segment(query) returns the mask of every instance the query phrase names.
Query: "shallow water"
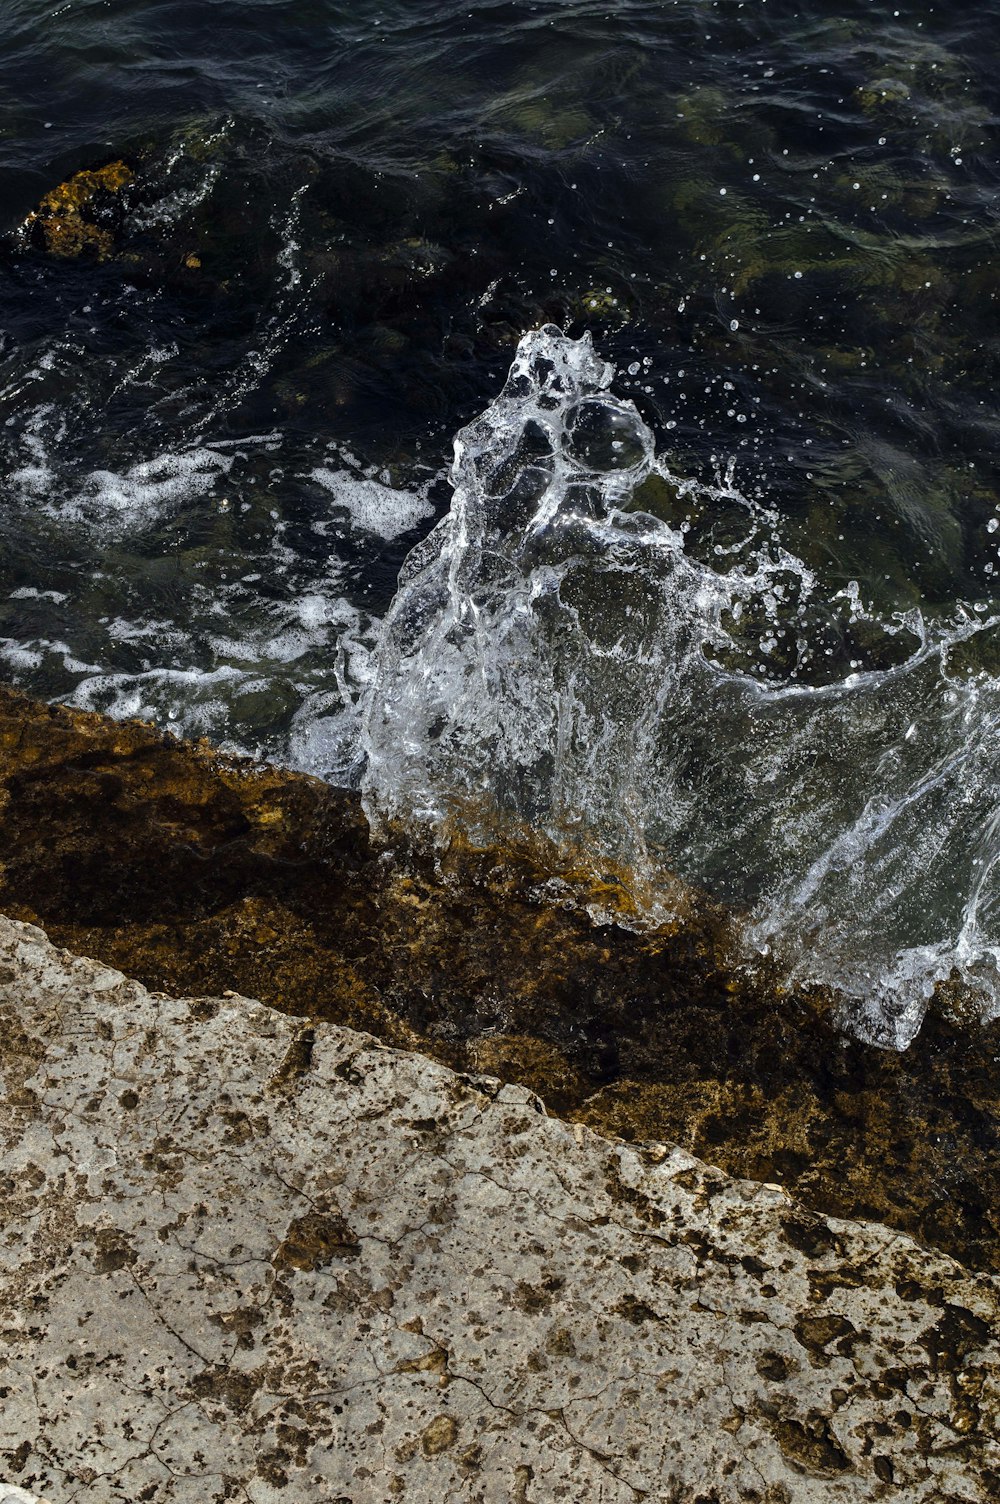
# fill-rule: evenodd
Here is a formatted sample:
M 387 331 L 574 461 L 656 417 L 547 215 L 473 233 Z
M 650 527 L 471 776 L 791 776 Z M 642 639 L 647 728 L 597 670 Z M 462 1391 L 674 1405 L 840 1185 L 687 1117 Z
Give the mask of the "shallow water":
M 854 997 L 852 1025 L 890 1044 L 911 1037 L 932 983 L 958 962 L 995 999 L 996 717 L 1000 495 L 996 483 L 997 8 L 760 3 L 495 4 L 121 3 L 20 0 L 0 17 L 5 162 L 0 289 L 3 544 L 0 550 L 0 668 L 29 689 L 121 715 L 136 714 L 347 781 L 363 776 L 362 719 L 375 757 L 366 776 L 371 804 L 440 816 L 468 795 L 630 864 L 652 891 L 665 863 L 748 912 L 748 953 L 777 946 L 800 973 L 840 982 Z M 581 490 L 570 497 L 523 432 L 536 392 L 495 403 L 522 336 L 545 325 L 592 337 L 618 374 L 576 435 Z M 134 175 L 107 214 L 107 252 L 60 258 L 25 219 L 47 192 L 79 170 L 122 160 Z M 433 632 L 472 603 L 479 633 L 425 673 Z M 464 504 L 497 547 L 454 550 L 456 519 Z M 509 450 L 502 485 L 479 472 L 475 447 Z M 604 387 L 575 370 L 568 406 Z M 460 429 L 457 502 L 447 471 Z M 409 549 L 444 522 L 395 583 Z M 441 596 L 434 573 L 460 558 Z

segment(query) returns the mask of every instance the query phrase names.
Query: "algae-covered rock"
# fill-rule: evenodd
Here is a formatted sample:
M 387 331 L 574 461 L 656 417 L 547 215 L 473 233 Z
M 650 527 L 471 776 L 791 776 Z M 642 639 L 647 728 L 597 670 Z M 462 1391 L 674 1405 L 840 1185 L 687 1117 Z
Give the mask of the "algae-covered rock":
M 813 1215 L 774 1187 L 733 1180 L 668 1144 L 626 1146 L 550 1117 L 527 1089 L 463 1078 L 431 1061 L 327 1024 L 310 1026 L 243 999 L 155 997 L 111 969 L 55 951 L 39 931 L 0 918 L 0 1183 L 4 1196 L 4 1255 L 0 1269 L 0 1474 L 18 1482 L 0 1500 L 134 1504 L 353 1501 L 683 1501 L 735 1504 L 850 1504 L 899 1497 L 911 1504 L 987 1504 L 1000 1490 L 1000 1287 L 887 1229 Z
M 123 161 L 116 160 L 97 169 L 80 171 L 45 194 L 39 204 L 24 220 L 21 232 L 28 240 L 54 257 L 66 260 L 88 254 L 99 261 L 107 260 L 115 248 L 121 226 L 122 212 L 118 195 L 135 179 L 134 170 Z
M 586 325 L 599 324 L 612 329 L 620 329 L 630 322 L 634 315 L 631 300 L 628 296 L 611 285 L 586 288 L 574 302 L 569 311 L 575 319 Z
M 556 866 L 552 851 L 511 836 L 484 850 L 455 838 L 448 849 L 424 852 L 398 831 L 388 844 L 373 840 L 355 796 L 311 779 L 188 745 L 138 723 L 120 724 L 0 692 L 0 910 L 45 926 L 56 941 L 125 971 L 155 990 L 215 996 L 231 988 L 301 1017 L 366 1030 L 395 1045 L 422 1050 L 455 1069 L 527 1082 L 563 1113 L 629 1139 L 671 1139 L 733 1173 L 783 1183 L 820 1212 L 877 1218 L 950 1252 L 971 1266 L 1000 1271 L 1000 1022 L 974 1026 L 958 1017 L 957 999 L 941 993 L 914 1045 L 901 1056 L 841 1038 L 833 1023 L 835 1000 L 819 990 L 788 990 L 774 971 L 749 975 L 742 966 L 733 917 L 677 883 L 675 924 L 641 932 L 589 917 L 623 904 L 614 871 Z
M 911 93 L 909 86 L 900 79 L 889 77 L 883 77 L 859 86 L 854 95 L 865 113 L 874 114 L 904 104 L 909 101 Z

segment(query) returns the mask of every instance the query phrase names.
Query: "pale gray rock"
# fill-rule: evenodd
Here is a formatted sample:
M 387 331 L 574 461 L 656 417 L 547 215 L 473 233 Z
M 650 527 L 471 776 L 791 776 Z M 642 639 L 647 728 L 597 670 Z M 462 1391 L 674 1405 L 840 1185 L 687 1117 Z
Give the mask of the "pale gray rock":
M 38 930 L 0 919 L 0 1335 L 0 1502 L 203 1504 L 230 1499 L 259 1504 L 451 1504 L 626 1504 L 643 1499 L 685 1504 L 800 1504 L 887 1499 L 947 1504 L 1000 1498 L 998 1284 L 879 1226 L 826 1220 L 801 1210 L 776 1189 L 729 1179 L 673 1147 L 623 1145 L 548 1117 L 527 1090 L 461 1078 L 438 1065 L 336 1027 L 310 1027 L 240 998 L 178 1000 L 152 995 L 105 967 L 55 951 Z

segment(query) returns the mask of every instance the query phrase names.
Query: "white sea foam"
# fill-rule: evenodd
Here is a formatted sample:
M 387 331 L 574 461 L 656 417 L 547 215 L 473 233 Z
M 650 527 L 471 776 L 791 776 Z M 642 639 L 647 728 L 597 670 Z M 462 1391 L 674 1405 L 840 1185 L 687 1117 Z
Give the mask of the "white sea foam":
M 346 512 L 352 527 L 388 541 L 413 530 L 433 516 L 433 507 L 423 492 L 393 488 L 373 478 L 355 475 L 346 470 L 317 467 L 311 471 L 311 478 L 332 495 L 334 506 Z
M 95 710 L 114 718 L 151 720 L 173 725 L 177 732 L 193 738 L 213 731 L 241 692 L 268 686 L 261 676 L 241 672 L 233 666 L 227 665 L 211 671 L 156 668 L 140 674 L 118 674 L 98 672 L 80 680 L 67 702 L 87 710 Z
M 30 671 L 39 668 L 43 662 L 44 654 L 40 647 L 27 645 L 11 639 L 0 639 L 0 656 L 13 670 Z
M 355 786 L 360 778 L 364 759 L 360 720 L 361 708 L 370 689 L 374 667 L 374 649 L 378 634 L 377 622 L 342 598 L 331 612 L 331 622 L 336 631 L 336 644 L 332 659 L 332 681 L 317 686 L 308 694 L 294 717 L 289 738 L 288 758 L 292 766 L 341 785 Z
M 124 525 L 147 525 L 158 520 L 178 505 L 209 494 L 232 466 L 233 457 L 203 446 L 184 451 L 165 453 L 134 465 L 123 471 L 95 470 L 85 477 L 75 498 L 63 500 L 58 506 L 59 515 L 117 530 Z
M 19 440 L 25 462 L 13 468 L 7 480 L 15 494 L 31 498 L 46 496 L 51 490 L 56 476 L 51 458 L 51 450 L 64 436 L 65 420 L 52 404 L 44 404 L 34 410 L 25 424 Z
M 63 671 L 75 675 L 93 674 L 100 671 L 96 666 L 81 659 L 66 642 L 41 638 L 29 641 L 1 638 L 0 643 L 0 658 L 16 670 L 35 670 L 41 667 L 47 659 L 55 661 Z
M 60 604 L 68 599 L 67 593 L 51 590 L 40 590 L 34 587 L 21 587 L 10 591 L 8 599 L 13 600 L 45 600 Z
M 161 453 L 120 470 L 98 469 L 77 476 L 59 466 L 56 457 L 64 438 L 63 421 L 53 409 L 40 407 L 26 425 L 20 439 L 24 462 L 11 470 L 6 481 L 15 500 L 35 506 L 54 519 L 77 523 L 115 535 L 153 524 L 185 503 L 207 496 L 231 470 L 235 456 L 204 445 Z

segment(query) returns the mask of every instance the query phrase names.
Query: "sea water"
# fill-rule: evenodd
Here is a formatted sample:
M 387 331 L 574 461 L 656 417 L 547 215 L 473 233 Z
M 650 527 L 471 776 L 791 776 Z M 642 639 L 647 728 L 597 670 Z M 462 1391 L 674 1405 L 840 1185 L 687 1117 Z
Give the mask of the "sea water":
M 732 907 L 748 967 L 762 954 L 840 991 L 845 1025 L 890 1047 L 912 1040 L 934 986 L 958 972 L 985 1013 L 996 1008 L 996 703 L 1000 672 L 1000 489 L 997 7 L 811 3 L 705 4 L 703 0 L 520 0 L 484 6 L 305 0 L 45 4 L 19 0 L 0 16 L 5 169 L 0 198 L 0 672 L 36 694 L 159 724 L 361 788 L 370 813 L 443 833 L 459 819 L 486 839 L 529 826 L 561 848 L 632 875 L 631 923 L 665 918 L 674 871 Z M 54 256 L 38 226 L 47 196 L 77 173 L 120 161 L 128 174 L 89 252 Z
M 361 702 L 367 756 L 363 784 L 371 815 L 424 820 L 444 831 L 454 818 L 496 832 L 496 812 L 633 871 L 650 923 L 670 919 L 669 898 L 658 899 L 657 872 L 674 871 L 725 899 L 744 914 L 747 953 L 777 951 L 796 977 L 837 987 L 851 1028 L 878 1042 L 904 1047 L 915 1034 L 935 984 L 959 968 L 993 1010 L 997 998 L 999 813 L 997 769 L 1000 681 L 958 651 L 998 626 L 1000 618 L 970 605 L 931 627 L 917 610 L 880 619 L 851 580 L 827 601 L 813 573 L 782 544 L 780 520 L 727 483 L 696 499 L 711 510 L 723 499 L 745 516 L 726 548 L 692 549 L 688 524 L 673 525 L 641 508 L 653 475 L 690 494 L 704 489 L 671 474 L 634 405 L 612 395 L 613 372 L 585 337 L 574 341 L 549 328 L 525 336 L 498 401 L 456 437 L 450 511 L 406 559 Z M 811 626 L 825 604 L 905 649 L 889 667 L 828 674 Z M 784 638 L 792 650 L 776 663 L 773 650 Z

